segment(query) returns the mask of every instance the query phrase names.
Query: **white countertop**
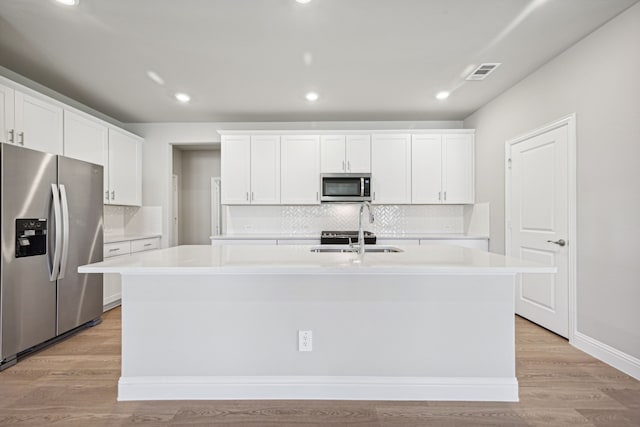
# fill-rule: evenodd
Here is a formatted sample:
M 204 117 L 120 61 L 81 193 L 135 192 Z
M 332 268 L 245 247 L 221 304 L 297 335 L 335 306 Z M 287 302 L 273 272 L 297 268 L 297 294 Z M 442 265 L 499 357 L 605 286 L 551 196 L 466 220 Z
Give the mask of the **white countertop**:
M 138 240 L 150 238 L 161 237 L 161 234 L 148 234 L 141 233 L 139 234 L 104 234 L 104 244 L 118 242 Z
M 320 233 L 306 234 L 288 234 L 266 233 L 255 233 L 253 234 L 227 234 L 210 236 L 210 240 L 297 240 L 320 240 Z M 433 233 L 384 233 L 375 235 L 379 239 L 417 240 L 421 239 L 425 240 L 430 239 L 444 240 L 453 239 L 458 240 L 462 239 L 475 240 L 489 239 L 489 236 L 483 235 L 473 235 L 450 233 L 435 234 Z
M 417 246 L 395 246 L 404 250 L 399 253 L 366 253 L 361 259 L 355 253 L 314 253 L 309 250 L 315 246 L 299 245 L 287 246 L 237 245 L 233 246 L 181 246 L 134 254 L 128 257 L 114 257 L 99 263 L 79 267 L 79 273 L 118 273 L 126 275 L 151 275 L 155 274 L 174 275 L 259 274 L 314 274 L 391 274 L 395 275 L 410 274 L 511 274 L 523 272 L 534 273 L 552 273 L 556 271 L 555 267 L 549 267 L 488 252 L 455 246 L 439 245 Z

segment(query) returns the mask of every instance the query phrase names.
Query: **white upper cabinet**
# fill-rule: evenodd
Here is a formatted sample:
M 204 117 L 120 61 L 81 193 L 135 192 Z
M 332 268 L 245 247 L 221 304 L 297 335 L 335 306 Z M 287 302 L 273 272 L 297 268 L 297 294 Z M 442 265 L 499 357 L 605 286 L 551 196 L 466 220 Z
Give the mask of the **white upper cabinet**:
M 221 203 L 234 205 L 243 204 L 250 204 L 251 178 L 251 140 L 249 135 L 223 135 L 221 139 Z
M 351 173 L 367 173 L 371 172 L 371 135 L 348 135 L 346 138 L 346 172 Z
M 108 134 L 109 134 L 108 164 L 108 193 L 104 195 L 109 197 L 108 203 L 118 205 L 127 205 L 140 206 L 142 202 L 142 139 L 136 136 L 110 127 Z
M 422 130 L 403 133 L 349 134 L 343 135 L 328 133 L 320 136 L 307 133 L 257 131 L 244 134 L 226 133 L 222 135 L 222 204 L 314 205 L 320 203 L 320 173 L 371 173 L 373 204 L 474 204 L 474 130 Z
M 108 150 L 108 127 L 102 122 L 85 114 L 66 109 L 64 111 L 64 156 L 105 166 L 105 157 L 108 158 L 105 154 Z
M 14 136 L 14 140 L 16 144 L 29 148 L 40 151 L 61 155 L 63 154 L 63 108 L 56 102 L 46 97 L 33 95 L 16 90 L 14 94 L 14 115 L 15 119 Z
M 281 137 L 281 203 L 292 205 L 311 205 L 320 203 L 319 191 L 320 183 L 320 137 L 312 135 L 287 135 Z
M 346 137 L 343 135 L 323 135 L 321 138 L 321 173 L 343 173 L 346 171 L 345 146 Z
M 14 116 L 14 90 L 11 88 L 0 84 L 0 143 L 15 143 Z
M 222 135 L 221 158 L 222 204 L 234 205 L 251 204 L 271 205 L 280 203 L 280 137 L 271 135 Z
M 443 203 L 454 204 L 474 204 L 474 135 L 470 134 L 445 134 L 442 141 L 443 151 Z
M 250 199 L 252 204 L 260 204 L 271 205 L 280 203 L 280 137 L 269 135 L 256 135 L 251 137 L 251 195 Z
M 418 134 L 412 136 L 412 204 L 474 204 L 474 134 L 465 134 Z
M 423 134 L 425 135 L 412 135 L 412 204 L 438 204 L 442 202 L 442 135 Z
M 369 173 L 371 170 L 371 140 L 370 135 L 327 135 L 321 137 L 321 156 L 322 154 L 321 169 L 322 173 Z
M 411 134 L 374 134 L 372 138 L 372 150 L 371 166 L 373 194 L 373 204 L 411 204 Z

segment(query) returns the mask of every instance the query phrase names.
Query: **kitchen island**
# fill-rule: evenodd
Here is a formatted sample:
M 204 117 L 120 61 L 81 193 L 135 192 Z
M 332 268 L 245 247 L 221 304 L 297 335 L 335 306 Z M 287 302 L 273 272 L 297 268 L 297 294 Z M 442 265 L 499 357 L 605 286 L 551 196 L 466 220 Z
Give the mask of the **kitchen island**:
M 312 246 L 181 246 L 109 260 L 78 268 L 82 273 L 118 273 L 122 275 L 122 371 L 118 392 L 118 400 L 205 399 L 338 399 L 518 401 L 518 384 L 515 374 L 514 285 L 518 272 L 553 273 L 556 269 L 482 251 L 454 246 L 407 246 L 395 253 L 317 253 Z M 299 351 L 299 331 L 310 331 L 310 351 Z

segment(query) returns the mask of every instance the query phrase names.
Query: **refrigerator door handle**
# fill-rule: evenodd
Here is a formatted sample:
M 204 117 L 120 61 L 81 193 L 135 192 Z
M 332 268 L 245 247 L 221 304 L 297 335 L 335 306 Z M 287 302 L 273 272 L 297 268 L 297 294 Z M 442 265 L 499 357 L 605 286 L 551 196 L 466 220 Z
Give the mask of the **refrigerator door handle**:
M 65 273 L 68 261 L 69 249 L 69 213 L 67 196 L 65 187 L 62 183 L 60 186 L 59 184 L 62 206 L 62 251 L 60 265 L 60 272 L 58 278 L 60 279 L 64 278 Z
M 62 229 L 61 208 L 58 187 L 56 184 L 51 184 L 52 198 L 54 211 L 55 231 L 55 236 L 53 260 L 50 265 L 49 277 L 51 282 L 57 281 L 60 265 L 60 258 L 62 242 Z

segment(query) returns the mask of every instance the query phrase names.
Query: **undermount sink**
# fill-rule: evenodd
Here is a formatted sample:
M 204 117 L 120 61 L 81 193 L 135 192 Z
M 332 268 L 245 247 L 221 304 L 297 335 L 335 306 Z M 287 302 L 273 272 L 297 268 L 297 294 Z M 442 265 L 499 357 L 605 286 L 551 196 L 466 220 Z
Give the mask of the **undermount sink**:
M 357 253 L 357 247 L 352 247 L 341 245 L 325 245 L 311 248 L 310 251 L 316 253 Z M 403 252 L 403 250 L 397 247 L 389 246 L 378 245 L 376 246 L 365 246 L 365 253 L 396 253 Z

